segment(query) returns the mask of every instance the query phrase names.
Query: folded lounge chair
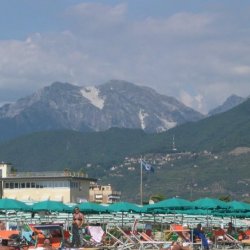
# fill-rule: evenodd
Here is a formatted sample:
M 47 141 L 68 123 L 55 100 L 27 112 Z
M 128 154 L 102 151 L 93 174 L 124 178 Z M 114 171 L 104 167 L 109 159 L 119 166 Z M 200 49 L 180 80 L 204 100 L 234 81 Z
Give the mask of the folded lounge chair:
M 135 247 L 135 243 L 123 230 L 116 226 L 112 227 L 109 227 L 107 224 L 106 231 L 106 237 L 108 240 L 108 242 L 106 242 L 106 247 L 111 249 L 126 250 L 126 249 L 130 250 Z
M 83 237 L 83 238 L 85 245 L 93 247 L 96 246 L 96 247 L 99 246 L 103 245 L 103 241 L 104 239 L 105 233 L 101 226 L 88 226 L 86 229 L 86 230 L 88 233 L 90 238 L 88 239 L 85 237 Z

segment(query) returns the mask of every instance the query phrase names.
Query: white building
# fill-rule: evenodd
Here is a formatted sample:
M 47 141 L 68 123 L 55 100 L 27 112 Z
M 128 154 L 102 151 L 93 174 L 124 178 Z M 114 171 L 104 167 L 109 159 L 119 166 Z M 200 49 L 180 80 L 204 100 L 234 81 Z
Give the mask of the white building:
M 76 172 L 65 171 L 61 171 L 33 172 L 17 172 L 13 171 L 12 165 L 7 163 L 0 163 L 0 179 L 1 183 L 0 188 L 0 194 L 2 198 L 11 198 L 19 200 L 27 200 L 36 201 L 49 200 L 47 199 L 61 201 L 65 203 L 74 203 L 89 199 L 89 192 L 90 182 L 96 182 L 96 179 L 90 178 L 85 174 Z

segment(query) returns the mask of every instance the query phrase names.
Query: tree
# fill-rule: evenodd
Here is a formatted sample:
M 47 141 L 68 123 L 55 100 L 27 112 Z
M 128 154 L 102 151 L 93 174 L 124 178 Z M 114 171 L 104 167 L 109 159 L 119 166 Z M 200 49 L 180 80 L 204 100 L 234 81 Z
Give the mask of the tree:
M 155 195 L 151 195 L 150 200 L 153 200 L 154 202 L 158 202 L 163 200 L 167 198 L 163 195 L 161 194 L 153 194 Z
M 226 202 L 228 202 L 232 201 L 232 197 L 229 195 L 224 195 L 220 197 L 219 200 Z

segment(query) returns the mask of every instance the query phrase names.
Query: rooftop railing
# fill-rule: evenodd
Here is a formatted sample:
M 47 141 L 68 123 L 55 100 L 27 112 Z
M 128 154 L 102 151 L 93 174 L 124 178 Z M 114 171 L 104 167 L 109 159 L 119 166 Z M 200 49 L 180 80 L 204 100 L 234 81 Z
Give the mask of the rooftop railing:
M 19 172 L 11 173 L 7 174 L 7 177 L 23 178 L 28 177 L 63 177 L 67 176 L 72 177 L 83 177 L 87 178 L 88 176 L 86 173 L 70 171 L 56 171 L 38 172 L 31 172 L 25 171 L 27 172 Z

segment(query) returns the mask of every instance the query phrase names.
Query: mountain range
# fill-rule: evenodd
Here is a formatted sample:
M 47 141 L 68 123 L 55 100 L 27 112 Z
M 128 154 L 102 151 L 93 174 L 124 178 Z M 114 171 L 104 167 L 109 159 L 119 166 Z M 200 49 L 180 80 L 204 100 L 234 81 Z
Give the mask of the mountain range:
M 250 195 L 249 189 L 250 183 L 249 175 L 250 147 L 250 99 L 246 99 L 244 102 L 230 110 L 195 122 L 190 122 L 180 125 L 161 133 L 147 133 L 140 129 L 112 128 L 106 131 L 94 132 L 82 132 L 66 130 L 38 132 L 16 138 L 0 145 L 0 160 L 7 162 L 12 162 L 18 171 L 61 170 L 68 168 L 74 170 L 82 169 L 92 177 L 99 179 L 101 183 L 109 183 L 117 189 L 122 191 L 124 200 L 139 201 L 137 194 L 131 198 L 130 187 L 138 187 L 138 179 L 140 175 L 138 159 L 142 156 L 155 166 L 155 174 L 146 174 L 143 178 L 145 194 L 150 195 L 158 193 L 163 194 L 168 197 L 177 195 L 186 198 L 197 198 L 203 196 L 217 197 L 221 195 L 229 195 L 236 199 L 244 199 Z M 175 146 L 177 150 L 173 150 L 173 138 L 175 138 Z
M 97 87 L 81 87 L 65 83 L 55 83 L 42 89 L 30 96 L 19 100 L 13 104 L 7 104 L 0 109 L 0 127 L 1 131 L 0 160 L 6 162 L 11 162 L 18 171 L 36 171 L 63 170 L 67 168 L 73 170 L 81 169 L 104 184 L 110 183 L 123 193 L 123 200 L 134 201 L 139 201 L 139 187 L 137 193 L 131 198 L 131 187 L 137 188 L 140 174 L 138 159 L 143 157 L 156 167 L 153 175 L 145 174 L 143 178 L 145 194 L 149 196 L 158 193 L 163 194 L 167 197 L 178 196 L 191 199 L 203 196 L 210 196 L 229 195 L 238 199 L 250 197 L 249 187 L 250 183 L 249 175 L 250 147 L 250 99 L 233 96 L 226 100 L 217 111 L 210 112 L 210 116 L 205 117 L 199 113 L 187 107 L 173 98 L 160 95 L 150 88 L 142 87 L 123 81 L 111 81 Z
M 236 95 L 230 95 L 232 96 L 228 97 L 224 103 L 214 109 L 213 108 L 210 112 L 209 110 L 208 116 L 210 116 L 222 113 L 231 109 L 235 107 L 240 104 L 246 100 L 247 99 Z
M 61 129 L 68 129 L 78 131 L 103 131 L 113 127 L 142 129 L 147 132 L 161 132 L 189 121 L 196 121 L 202 119 L 204 116 L 198 112 L 186 106 L 174 98 L 159 94 L 151 88 L 138 86 L 134 84 L 124 81 L 113 80 L 99 86 L 81 87 L 66 83 L 56 82 L 47 87 L 41 89 L 32 95 L 21 99 L 12 104 L 7 104 L 0 108 L 0 129 L 2 132 L 0 136 L 0 140 L 6 140 L 20 135 L 38 131 L 43 131 Z

